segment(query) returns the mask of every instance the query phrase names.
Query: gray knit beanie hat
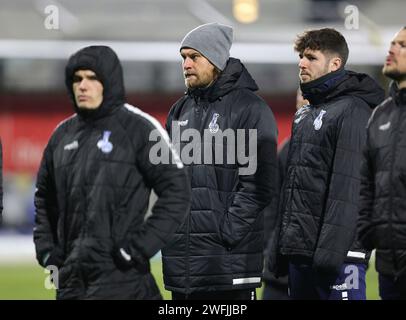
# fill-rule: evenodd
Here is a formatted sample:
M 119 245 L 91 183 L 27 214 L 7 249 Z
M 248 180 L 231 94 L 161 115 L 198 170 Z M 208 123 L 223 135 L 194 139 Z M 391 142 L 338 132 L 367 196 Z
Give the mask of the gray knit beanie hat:
M 230 56 L 229 52 L 232 44 L 233 36 L 233 28 L 229 26 L 217 23 L 209 23 L 200 26 L 190 31 L 184 38 L 181 43 L 180 50 L 183 48 L 190 48 L 198 51 L 220 70 L 224 69 Z

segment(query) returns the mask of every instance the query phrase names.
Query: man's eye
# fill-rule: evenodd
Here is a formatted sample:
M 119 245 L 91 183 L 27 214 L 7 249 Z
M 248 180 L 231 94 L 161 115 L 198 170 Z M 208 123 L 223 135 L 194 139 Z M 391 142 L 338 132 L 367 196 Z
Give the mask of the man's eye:
M 73 77 L 73 81 L 74 83 L 81 82 L 82 81 L 82 77 L 76 76 Z
M 98 80 L 98 77 L 95 75 L 91 75 L 93 76 L 89 76 L 88 79 L 91 80 Z

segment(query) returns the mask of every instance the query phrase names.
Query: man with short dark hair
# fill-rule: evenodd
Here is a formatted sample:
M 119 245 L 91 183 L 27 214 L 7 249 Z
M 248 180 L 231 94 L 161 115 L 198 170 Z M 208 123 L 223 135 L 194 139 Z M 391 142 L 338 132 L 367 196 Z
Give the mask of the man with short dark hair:
M 360 214 L 358 224 L 360 240 L 364 246 L 370 249 L 376 248 L 376 269 L 379 275 L 379 290 L 382 300 L 406 299 L 406 137 L 405 133 L 406 127 L 406 27 L 403 27 L 392 39 L 383 69 L 383 74 L 392 80 L 389 97 L 377 107 L 369 121 L 367 129 L 367 140 L 362 164 Z
M 173 240 L 163 251 L 163 267 L 165 287 L 172 292 L 173 299 L 217 299 L 248 300 L 255 299 L 255 288 L 260 287 L 263 266 L 264 228 L 263 209 L 277 194 L 276 170 L 277 166 L 276 153 L 277 128 L 272 112 L 264 100 L 253 92 L 259 88 L 240 60 L 230 57 L 233 29 L 217 22 L 197 27 L 185 36 L 180 47 L 185 83 L 188 89 L 187 94 L 172 107 L 167 120 L 167 128 L 171 134 L 183 137 L 179 142 L 183 161 L 190 172 L 192 192 L 192 205 L 184 225 L 177 232 Z M 241 160 L 248 154 L 248 164 Z M 193 161 L 185 160 L 193 153 Z
M 287 170 L 281 196 L 279 237 L 275 237 L 270 263 L 273 270 L 278 274 L 285 272 L 281 268 L 286 262 L 289 272 L 290 296 L 294 299 L 365 299 L 365 274 L 369 253 L 356 242 L 356 223 L 358 216 L 359 175 L 361 150 L 365 143 L 365 127 L 372 110 L 383 98 L 383 90 L 367 75 L 344 70 L 348 55 L 348 46 L 343 36 L 334 29 L 309 30 L 298 37 L 295 44 L 295 48 L 299 54 L 300 85 L 303 95 L 310 103 L 297 111 L 294 118 L 287 164 Z
M 150 271 L 149 261 L 170 239 L 183 220 L 190 206 L 190 189 L 185 169 L 171 145 L 168 135 L 155 119 L 139 109 L 125 103 L 125 96 L 121 63 L 113 50 L 105 46 L 90 46 L 80 50 L 70 57 L 65 70 L 65 82 L 75 110 L 76 114 L 62 122 L 55 130 L 45 150 L 38 174 L 35 201 L 36 210 L 34 236 L 37 258 L 40 265 L 52 269 L 54 282 L 57 286 L 57 299 L 161 299 L 160 292 Z M 156 143 L 150 139 L 152 134 L 161 140 L 161 151 L 172 155 L 175 160 L 173 164 L 156 163 L 150 156 L 150 151 Z M 159 197 L 153 208 L 151 216 L 145 219 L 151 188 Z

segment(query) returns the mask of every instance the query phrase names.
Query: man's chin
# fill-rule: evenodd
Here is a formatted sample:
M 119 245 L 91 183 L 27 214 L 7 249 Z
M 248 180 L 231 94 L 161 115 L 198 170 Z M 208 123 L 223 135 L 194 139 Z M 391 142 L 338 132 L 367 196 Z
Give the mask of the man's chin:
M 98 108 L 100 106 L 96 106 L 85 104 L 77 104 L 78 108 L 82 110 L 94 110 Z
M 299 79 L 301 83 L 306 83 L 312 81 L 312 80 L 311 76 L 307 74 L 302 74 L 304 75 L 299 75 Z
M 390 69 L 385 66 L 382 71 L 383 75 L 387 77 L 396 81 L 401 80 L 399 79 L 405 78 L 405 75 L 402 75 L 399 71 Z
M 193 81 L 187 81 L 186 79 L 185 83 L 186 87 L 190 89 L 194 89 L 198 87 L 198 84 Z

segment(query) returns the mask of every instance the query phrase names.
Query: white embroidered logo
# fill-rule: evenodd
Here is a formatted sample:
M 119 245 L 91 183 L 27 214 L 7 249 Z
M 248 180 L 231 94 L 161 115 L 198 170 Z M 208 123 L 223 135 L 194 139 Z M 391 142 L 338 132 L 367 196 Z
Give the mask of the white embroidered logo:
M 218 132 L 219 128 L 219 125 L 217 123 L 217 119 L 219 118 L 219 114 L 214 112 L 213 117 L 208 127 L 210 131 L 210 132 L 214 134 L 214 133 Z
M 77 149 L 79 145 L 77 140 L 74 141 L 64 146 L 64 150 L 72 150 Z
M 391 124 L 391 123 L 389 120 L 388 122 L 384 124 L 379 126 L 379 130 L 384 131 L 389 129 Z
M 320 130 L 320 128 L 321 128 L 323 124 L 322 119 L 324 115 L 325 113 L 326 115 L 326 111 L 325 110 L 321 110 L 320 114 L 317 117 L 314 121 L 313 123 L 315 131 L 316 130 Z
M 348 288 L 347 289 L 347 284 L 344 282 L 343 284 L 339 284 L 331 286 L 329 287 L 332 289 L 339 291 L 347 290 Z
M 97 142 L 97 147 L 104 153 L 109 153 L 113 150 L 113 146 L 111 142 L 109 140 L 110 134 L 111 136 L 111 131 L 104 131 L 103 134 L 103 138 Z
M 188 123 L 188 119 L 186 120 L 178 121 L 179 126 L 186 126 Z

